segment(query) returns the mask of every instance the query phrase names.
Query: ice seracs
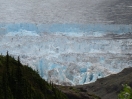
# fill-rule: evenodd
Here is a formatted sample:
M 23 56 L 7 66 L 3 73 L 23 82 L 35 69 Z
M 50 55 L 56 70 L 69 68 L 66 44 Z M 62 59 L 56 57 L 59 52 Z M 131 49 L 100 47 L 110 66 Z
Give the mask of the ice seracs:
M 117 25 L 115 32 L 113 28 L 116 26 L 103 25 L 99 25 L 102 28 L 98 28 L 98 25 L 96 26 L 89 25 L 88 30 L 84 28 L 83 32 L 83 26 L 79 27 L 72 25 L 70 25 L 71 29 L 66 31 L 68 27 L 66 24 L 61 26 L 59 25 L 54 25 L 54 27 L 49 25 L 43 25 L 21 24 L 2 24 L 0 28 L 0 33 L 2 33 L 0 39 L 0 53 L 5 55 L 7 51 L 16 58 L 20 56 L 21 61 L 23 64 L 27 64 L 34 69 L 38 71 L 41 77 L 50 82 L 51 81 L 57 84 L 66 85 L 74 85 L 85 84 L 93 82 L 102 77 L 108 76 L 108 75 L 119 72 L 126 67 L 130 67 L 132 63 L 132 46 L 131 45 L 132 39 L 129 38 L 132 36 L 132 34 L 127 32 L 132 32 L 132 29 L 130 25 L 124 25 L 124 29 L 122 31 L 122 26 Z M 89 26 L 95 31 L 90 30 Z M 72 29 L 73 26 L 73 31 Z

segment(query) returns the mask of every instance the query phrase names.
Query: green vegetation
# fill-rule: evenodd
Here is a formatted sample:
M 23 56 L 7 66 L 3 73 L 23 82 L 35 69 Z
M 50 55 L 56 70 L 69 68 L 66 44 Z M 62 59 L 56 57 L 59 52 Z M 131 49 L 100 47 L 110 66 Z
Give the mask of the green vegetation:
M 132 99 L 132 88 L 126 84 L 124 85 L 123 86 L 123 91 L 121 91 L 118 95 L 118 99 Z
M 69 99 L 101 99 L 101 98 L 93 93 L 89 93 L 85 88 L 77 86 L 59 86 L 58 84 L 57 88 L 61 90 L 62 90 L 62 92 L 66 94 L 68 98 Z M 84 85 L 83 84 L 83 86 L 84 86 Z
M 67 99 L 67 98 L 61 91 L 57 89 L 55 85 L 51 83 L 50 84 L 48 83 L 40 77 L 38 73 L 30 68 L 31 67 L 25 66 L 27 65 L 23 66 L 20 62 L 19 56 L 17 61 L 12 57 L 8 55 L 8 51 L 6 56 L 4 56 L 0 55 L 0 99 Z

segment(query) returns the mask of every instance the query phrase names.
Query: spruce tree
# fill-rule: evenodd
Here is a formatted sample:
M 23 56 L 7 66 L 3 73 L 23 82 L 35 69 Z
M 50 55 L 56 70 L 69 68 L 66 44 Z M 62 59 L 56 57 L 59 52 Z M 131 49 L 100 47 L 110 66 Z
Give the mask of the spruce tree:
M 9 55 L 7 50 L 6 61 L 6 71 L 8 79 L 9 79 L 10 74 L 9 73 Z
M 16 76 L 17 79 L 16 90 L 17 88 L 17 92 L 16 96 L 17 94 L 17 99 L 19 98 L 19 99 L 23 99 L 23 97 L 22 92 L 23 94 L 22 89 L 23 85 L 22 87 L 22 80 L 23 82 L 22 77 L 21 65 L 19 55 L 18 57 L 18 61 L 16 62 L 18 62 L 17 66 L 18 64 L 16 74 L 17 78 Z M 21 96 L 22 97 L 20 97 L 20 96 Z

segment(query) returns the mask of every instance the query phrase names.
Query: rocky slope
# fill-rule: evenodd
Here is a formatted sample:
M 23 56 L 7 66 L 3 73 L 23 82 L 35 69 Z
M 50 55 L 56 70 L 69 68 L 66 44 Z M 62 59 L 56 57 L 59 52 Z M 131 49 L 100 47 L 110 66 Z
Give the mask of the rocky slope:
M 98 96 L 102 98 L 100 99 L 117 99 L 118 94 L 119 94 L 123 87 L 122 88 L 122 84 L 127 84 L 132 87 L 132 68 L 127 68 L 125 69 L 121 72 L 117 74 L 112 75 L 104 78 L 98 79 L 95 83 L 87 84 L 89 85 L 76 86 L 75 88 L 79 89 L 77 90 L 82 90 L 86 92 L 88 92 L 92 94 L 96 94 Z

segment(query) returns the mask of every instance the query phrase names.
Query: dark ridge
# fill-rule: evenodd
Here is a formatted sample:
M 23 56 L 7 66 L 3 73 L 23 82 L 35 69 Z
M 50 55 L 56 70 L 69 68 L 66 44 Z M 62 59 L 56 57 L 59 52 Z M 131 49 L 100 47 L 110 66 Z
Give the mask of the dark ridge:
M 98 96 L 102 98 L 100 99 L 116 99 L 118 98 L 118 94 L 119 94 L 123 87 L 122 88 L 122 84 L 128 84 L 131 88 L 132 86 L 132 68 L 127 68 L 125 69 L 121 72 L 117 74 L 114 74 L 104 78 L 99 79 L 95 82 L 93 83 L 80 86 L 77 86 L 74 88 L 84 90 L 87 92 L 89 92 L 89 93 L 98 95 Z
M 57 89 L 55 85 L 51 83 L 50 84 L 48 83 L 40 77 L 38 73 L 27 66 L 23 66 L 20 62 L 19 56 L 17 61 L 12 57 L 8 55 L 8 52 L 6 56 L 4 56 L 0 55 L 0 99 L 68 99 L 65 94 L 64 94 L 58 89 Z
M 70 99 L 102 99 L 100 97 L 94 94 L 88 92 L 84 89 L 75 87 L 76 86 L 57 86 L 57 88 L 59 88 L 65 95 L 66 93 L 66 96 Z

